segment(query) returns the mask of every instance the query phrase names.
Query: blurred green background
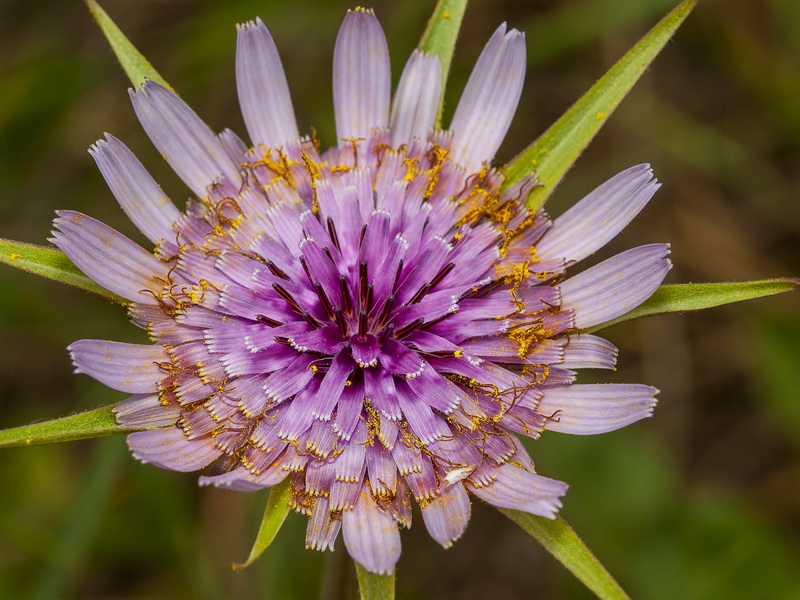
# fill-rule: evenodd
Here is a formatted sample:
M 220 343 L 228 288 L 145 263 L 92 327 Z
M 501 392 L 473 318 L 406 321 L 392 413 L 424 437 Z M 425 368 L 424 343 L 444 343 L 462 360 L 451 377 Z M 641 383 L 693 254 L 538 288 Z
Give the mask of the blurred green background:
M 800 598 L 800 465 L 800 316 L 797 294 L 686 315 L 674 315 L 621 325 L 605 332 L 621 349 L 620 369 L 600 381 L 646 382 L 662 389 L 655 418 L 606 436 L 582 438 L 551 434 L 529 446 L 540 473 L 570 482 L 563 513 L 634 598 L 704 600 Z M 600 182 L 628 165 L 649 161 L 665 185 L 642 216 L 598 258 L 643 242 L 670 241 L 675 265 L 669 282 L 739 280 L 800 274 L 800 183 L 800 4 L 795 0 L 704 0 L 567 177 L 548 207 L 556 215 Z M 292 599 L 356 597 L 354 575 L 344 550 L 324 555 L 303 550 L 304 519 L 293 514 L 271 549 L 249 571 L 232 573 L 230 563 L 247 555 L 266 496 L 196 488 L 196 475 L 181 475 L 138 464 L 127 453 L 122 438 L 2 451 L 0 464 L 0 598 Z M 135 120 L 127 98 L 127 80 L 80 1 L 0 0 L 0 236 L 43 244 L 55 208 L 84 210 L 137 238 L 84 150 L 106 130 L 131 145 L 178 203 L 188 194 L 159 158 Z M 339 0 L 258 1 L 166 0 L 106 0 L 103 5 L 161 72 L 216 130 L 226 126 L 244 132 L 236 101 L 233 73 L 235 23 L 260 15 L 275 36 L 284 61 L 302 131 L 315 127 L 325 145 L 334 140 L 329 66 L 335 35 L 348 4 Z M 506 161 L 550 124 L 673 5 L 674 0 L 472 0 L 454 61 L 447 106 L 450 115 L 481 47 L 501 20 L 527 32 L 529 68 L 522 102 L 499 158 Z M 121 396 L 82 376 L 72 376 L 65 345 L 82 337 L 144 341 L 119 308 L 92 296 L 3 267 L 0 306 L 0 429 L 116 401 Z M 586 599 L 591 595 L 530 539 L 496 512 L 475 501 L 472 522 L 463 540 L 446 552 L 428 538 L 420 519 L 404 538 L 397 595 L 402 599 Z M 380 1 L 373 4 L 389 38 L 396 80 L 433 7 L 433 0 Z

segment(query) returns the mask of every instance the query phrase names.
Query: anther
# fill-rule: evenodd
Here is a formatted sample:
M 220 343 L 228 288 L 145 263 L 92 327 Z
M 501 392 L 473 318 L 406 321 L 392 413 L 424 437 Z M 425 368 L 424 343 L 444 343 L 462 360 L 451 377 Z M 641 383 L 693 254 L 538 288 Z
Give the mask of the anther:
M 336 264 L 333 256 L 329 248 L 328 247 L 324 247 L 323 246 L 322 251 L 330 261 L 331 263 L 335 265 Z
M 359 244 L 359 248 L 363 242 L 368 228 L 368 224 L 364 224 L 361 229 L 360 233 Z
M 430 282 L 431 289 L 432 288 L 439 284 L 455 267 L 455 263 L 449 263 L 442 268 L 434 277 Z
M 341 250 L 337 233 L 334 223 L 331 217 L 327 217 L 327 226 L 330 237 L 333 244 L 337 250 L 341 252 Z
M 382 332 L 379 338 L 379 344 L 385 343 L 392 334 L 395 328 L 394 324 L 389 324 Z
M 320 328 L 321 326 L 320 322 L 313 317 L 308 311 L 303 311 L 302 316 L 310 325 L 316 329 Z
M 256 320 L 261 323 L 266 325 L 272 328 L 277 327 L 284 324 L 281 322 L 266 316 L 262 314 L 256 314 Z
M 377 322 L 380 327 L 387 321 L 395 298 L 394 295 L 390 295 L 387 299 L 381 312 Z
M 418 328 L 424 324 L 425 320 L 421 317 L 414 321 L 407 324 L 396 331 L 395 336 L 396 338 L 400 338 L 404 336 Z
M 277 277 L 290 282 L 290 277 L 282 270 L 272 261 L 268 260 L 266 264 L 271 273 Z
M 393 294 L 397 290 L 404 263 L 402 259 L 399 260 L 394 279 L 392 290 Z
M 326 314 L 330 319 L 334 318 L 333 308 L 327 296 L 321 283 L 316 281 L 313 285 L 314 285 L 315 291 L 319 298 L 324 310 L 325 310 Z
M 339 278 L 341 297 L 342 295 L 343 306 L 344 312 L 351 315 L 353 308 L 353 304 L 346 278 L 343 274 Z
M 361 310 L 359 314 L 358 329 L 358 333 L 359 337 L 363 339 L 367 335 L 368 314 L 366 310 Z
M 432 286 L 432 283 L 427 283 L 422 286 L 408 302 L 409 305 L 418 303 L 430 290 Z
M 368 266 L 366 260 L 361 260 L 359 266 L 359 297 L 362 308 L 366 302 L 367 291 L 368 275 Z
M 289 292 L 284 289 L 281 285 L 277 283 L 273 283 L 273 288 L 278 295 L 283 299 L 294 309 L 299 313 L 302 314 L 302 310 L 299 305 L 291 295 Z
M 342 311 L 339 307 L 333 307 L 334 315 L 335 320 L 339 330 L 340 335 L 343 337 L 347 337 L 347 329 L 346 325 Z

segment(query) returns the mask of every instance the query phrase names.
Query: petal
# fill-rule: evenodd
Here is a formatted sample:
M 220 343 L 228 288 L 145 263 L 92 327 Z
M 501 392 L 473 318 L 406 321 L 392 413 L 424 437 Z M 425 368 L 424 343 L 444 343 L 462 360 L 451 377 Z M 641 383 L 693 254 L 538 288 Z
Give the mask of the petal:
M 316 500 L 310 515 L 308 522 L 305 541 L 306 548 L 323 551 L 326 550 L 334 551 L 334 546 L 342 523 L 341 519 L 333 519 L 329 510 L 329 499 L 323 496 L 319 496 Z
M 180 416 L 180 411 L 179 407 L 162 403 L 158 395 L 135 395 L 123 401 L 113 409 L 116 420 L 122 428 L 164 427 L 174 425 Z
M 563 309 L 574 309 L 575 315 L 574 327 L 584 328 L 611 320 L 634 309 L 652 295 L 662 282 L 671 267 L 671 262 L 666 257 L 669 252 L 669 246 L 665 244 L 652 244 L 634 248 L 619 254 L 565 281 L 560 285 Z
M 448 548 L 465 532 L 470 516 L 470 501 L 464 486 L 460 483 L 456 483 L 446 489 L 439 495 L 421 508 L 422 515 L 427 529 L 432 538 L 444 547 Z
M 156 392 L 160 381 L 167 375 L 160 369 L 159 363 L 171 361 L 161 345 L 143 345 L 97 340 L 85 339 L 74 342 L 67 348 L 76 367 L 76 373 L 84 373 L 103 383 L 113 389 L 129 393 L 144 394 Z
M 236 71 L 237 89 L 242 112 L 249 135 L 255 147 L 276 148 L 299 138 L 295 115 L 285 74 L 277 49 L 271 36 L 261 19 L 257 18 L 255 22 L 251 21 L 237 26 Z
M 353 510 L 345 511 L 342 516 L 342 526 L 345 545 L 350 555 L 367 570 L 374 573 L 388 575 L 392 572 L 401 552 L 401 541 L 396 521 L 389 513 L 379 508 L 369 491 L 365 483 Z
M 177 426 L 149 431 L 135 432 L 128 436 L 127 443 L 134 456 L 139 460 L 163 468 L 183 472 L 195 471 L 208 465 L 222 454 L 222 450 L 216 447 L 212 439 L 206 438 L 189 441 Z
M 579 368 L 600 368 L 611 369 L 615 368 L 618 352 L 617 348 L 611 343 L 601 337 L 585 334 L 563 337 L 565 343 L 564 348 L 563 367 L 572 369 Z
M 240 188 L 241 182 L 237 166 L 232 161 L 214 133 L 183 100 L 166 88 L 152 81 L 147 81 L 142 87 L 130 93 L 134 109 L 141 123 L 154 145 L 165 158 L 175 172 L 199 198 L 208 197 L 208 187 L 215 183 L 227 184 L 228 191 L 233 194 Z
M 154 297 L 141 292 L 160 288 L 167 279 L 168 266 L 123 235 L 110 227 L 84 214 L 72 211 L 58 211 L 59 218 L 55 219 L 54 224 L 58 231 L 54 231 L 52 241 L 88 276 L 101 286 L 129 300 L 145 303 L 155 303 Z
M 645 206 L 660 186 L 648 164 L 641 164 L 623 171 L 602 184 L 554 221 L 552 226 L 536 245 L 537 256 L 542 260 L 562 258 L 571 261 L 579 261 L 596 251 L 616 236 Z
M 658 390 L 641 384 L 583 384 L 540 388 L 544 393 L 536 411 L 548 418 L 544 428 L 555 431 L 580 435 L 598 434 L 610 432 L 652 415 L 656 401 L 654 397 Z
M 465 168 L 467 173 L 478 172 L 482 163 L 493 158 L 506 134 L 518 104 L 524 80 L 526 62 L 524 34 L 516 30 L 506 33 L 506 25 L 502 24 L 496 31 L 484 49 L 475 66 L 457 107 L 450 128 L 453 133 L 451 158 Z
M 390 120 L 390 126 L 392 133 L 392 142 L 395 147 L 409 143 L 414 137 L 425 139 L 435 125 L 441 93 L 441 62 L 438 56 L 427 54 L 415 49 L 408 61 L 398 84 L 392 105 Z
M 557 511 L 562 505 L 560 497 L 564 495 L 568 488 L 567 484 L 556 480 L 546 478 L 509 464 L 505 464 L 491 471 L 491 481 L 485 484 L 475 481 L 473 475 L 464 480 L 469 483 L 471 491 L 484 501 L 497 507 L 523 511 L 552 519 L 556 516 Z
M 391 85 L 388 47 L 382 28 L 371 10 L 359 8 L 348 11 L 338 35 L 334 52 L 333 84 L 336 128 L 338 139 L 368 138 L 373 128 L 385 128 L 388 124 Z
M 173 226 L 180 216 L 180 212 L 161 189 L 134 154 L 119 140 L 110 134 L 106 134 L 106 140 L 99 140 L 89 150 L 106 182 L 122 208 L 137 228 L 151 241 L 156 244 L 163 240 L 173 241 L 176 234 Z

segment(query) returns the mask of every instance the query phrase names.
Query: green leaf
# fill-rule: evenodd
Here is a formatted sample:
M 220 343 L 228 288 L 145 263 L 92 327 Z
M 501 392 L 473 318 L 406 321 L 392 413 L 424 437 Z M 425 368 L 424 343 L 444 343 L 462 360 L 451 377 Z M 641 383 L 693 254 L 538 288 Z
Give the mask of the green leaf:
M 715 283 L 663 285 L 650 298 L 634 310 L 608 322 L 581 331 L 588 333 L 596 331 L 615 324 L 650 315 L 693 310 L 699 310 L 772 295 L 794 290 L 800 286 L 800 280 L 790 279 L 772 279 L 758 281 Z
M 508 186 L 531 172 L 535 172 L 541 185 L 532 190 L 527 201 L 532 209 L 541 207 L 565 174 L 674 33 L 695 6 L 697 0 L 685 0 L 663 19 L 604 75 L 598 82 L 555 123 L 534 142 L 506 166 L 507 177 L 504 185 Z
M 144 429 L 123 428 L 118 425 L 112 411 L 116 404 L 106 406 L 48 421 L 18 427 L 4 430 L 0 430 L 0 448 L 45 444 L 122 434 Z
M 439 108 L 438 124 L 440 125 L 443 107 L 444 93 L 457 38 L 468 0 L 439 0 L 429 21 L 417 48 L 424 52 L 438 56 L 441 62 L 442 70 L 442 83 Z
M 109 16 L 95 0 L 85 0 L 88 8 L 107 40 L 133 85 L 137 87 L 143 84 L 146 78 L 152 80 L 172 89 L 147 60 L 133 45 Z
M 504 509 L 499 510 L 535 539 L 585 585 L 600 598 L 604 600 L 630 600 L 630 598 L 569 525 L 560 517 L 552 520 L 522 512 Z
M 15 267 L 24 271 L 77 287 L 87 291 L 101 295 L 122 304 L 126 303 L 123 299 L 99 286 L 80 271 L 69 259 L 64 253 L 56 249 L 0 238 L 0 262 Z
M 232 563 L 233 570 L 245 569 L 255 562 L 272 543 L 281 527 L 290 509 L 289 503 L 291 498 L 291 478 L 289 476 L 271 489 L 260 527 L 255 542 L 245 563 Z
M 369 572 L 356 562 L 355 564 L 356 568 L 360 595 L 361 600 L 394 600 L 395 596 L 395 574 L 387 575 L 381 575 Z

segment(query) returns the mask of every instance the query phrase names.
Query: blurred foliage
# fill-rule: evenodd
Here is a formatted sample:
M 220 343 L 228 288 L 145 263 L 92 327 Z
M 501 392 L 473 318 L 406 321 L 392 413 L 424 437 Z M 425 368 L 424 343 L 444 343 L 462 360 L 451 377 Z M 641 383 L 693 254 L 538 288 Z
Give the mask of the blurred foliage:
M 648 382 L 663 389 L 655 418 L 616 433 L 586 439 L 552 434 L 529 445 L 540 472 L 571 483 L 563 514 L 634 598 L 713 600 L 798 598 L 800 408 L 800 317 L 797 298 L 787 295 L 686 316 L 673 315 L 620 325 L 606 333 L 622 350 L 619 370 L 602 381 Z M 554 215 L 621 168 L 648 160 L 665 185 L 649 208 L 598 259 L 635 244 L 670 240 L 676 266 L 669 282 L 739 280 L 799 274 L 800 187 L 796 167 L 800 158 L 800 14 L 796 0 L 705 0 L 565 179 L 548 206 Z M 305 519 L 293 514 L 258 564 L 236 573 L 229 564 L 246 556 L 268 496 L 196 488 L 196 478 L 140 465 L 126 455 L 123 439 L 115 438 L 4 451 L 0 462 L 0 598 L 156 598 L 212 600 L 222 598 L 349 598 L 355 595 L 355 574 L 343 550 L 325 555 L 303 550 Z M 128 83 L 81 2 L 0 0 L 0 236 L 43 244 L 55 208 L 79 209 L 135 235 L 84 150 L 107 129 L 129 143 L 177 201 L 188 194 L 150 146 L 133 116 L 126 94 Z M 103 6 L 136 45 L 213 127 L 245 131 L 237 111 L 233 72 L 235 23 L 260 15 L 271 30 L 282 53 L 302 130 L 315 127 L 325 144 L 334 140 L 329 76 L 333 42 L 347 4 L 339 1 L 105 0 Z M 446 123 L 481 47 L 501 20 L 528 32 L 529 72 L 521 106 L 499 159 L 507 160 L 545 129 L 675 3 L 668 0 L 617 2 L 609 0 L 472 0 L 454 60 L 445 111 Z M 5 268 L 0 306 L 0 427 L 8 427 L 113 402 L 121 397 L 83 376 L 72 376 L 65 345 L 83 336 L 143 342 L 144 334 L 128 324 L 121 310 L 103 299 Z M 398 598 L 433 599 L 589 598 L 588 592 L 501 514 L 475 502 L 473 522 L 462 540 L 446 552 L 429 539 L 419 518 L 405 538 L 398 580 Z M 423 30 L 434 1 L 381 2 L 374 4 L 389 39 L 396 77 Z

